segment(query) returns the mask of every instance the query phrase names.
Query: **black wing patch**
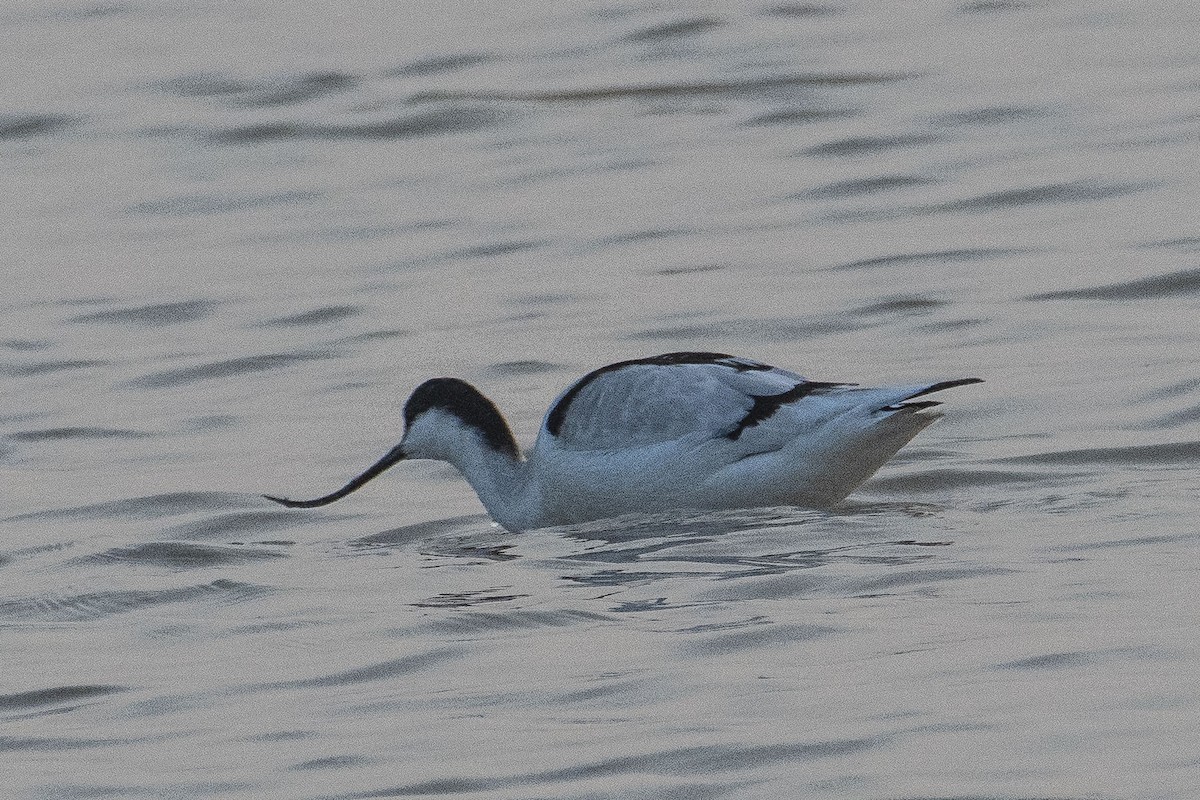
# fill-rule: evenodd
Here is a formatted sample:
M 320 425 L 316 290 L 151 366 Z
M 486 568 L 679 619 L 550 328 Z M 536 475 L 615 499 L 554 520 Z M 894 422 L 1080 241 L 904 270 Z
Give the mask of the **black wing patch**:
M 592 382 L 603 375 L 626 367 L 638 365 L 670 366 L 679 365 L 698 365 L 713 364 L 731 368 L 739 372 L 754 371 L 768 371 L 774 368 L 768 365 L 737 358 L 728 354 L 709 352 L 689 352 L 669 353 L 655 356 L 613 363 L 597 369 L 587 374 L 577 381 L 558 401 L 549 411 L 546 422 L 546 429 L 552 435 L 558 435 L 564 422 L 570 404 L 579 393 Z
M 942 381 L 931 385 L 910 396 L 910 399 L 960 386 L 984 382 L 978 378 L 965 378 L 963 379 L 958 379 Z
M 753 405 L 746 414 L 729 433 L 725 434 L 726 438 L 736 441 L 746 429 L 757 425 L 773 416 L 781 406 L 801 399 L 812 394 L 820 393 L 830 389 L 851 386 L 855 384 L 809 381 L 805 381 L 782 393 L 771 395 L 753 396 Z
M 941 405 L 941 401 L 912 401 L 912 398 L 920 397 L 929 394 L 960 386 L 978 383 L 983 383 L 983 379 L 973 378 L 966 378 L 942 381 L 932 384 L 912 394 L 904 401 L 881 407 L 879 411 L 898 411 L 904 409 L 922 409 Z

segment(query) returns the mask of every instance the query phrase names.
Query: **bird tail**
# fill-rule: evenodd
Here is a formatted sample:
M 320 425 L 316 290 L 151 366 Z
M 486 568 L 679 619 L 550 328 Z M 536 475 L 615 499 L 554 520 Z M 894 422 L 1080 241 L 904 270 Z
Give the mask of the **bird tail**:
M 826 447 L 809 454 L 823 462 L 821 485 L 809 488 L 824 501 L 819 505 L 831 505 L 841 500 L 860 484 L 872 475 L 919 433 L 942 416 L 929 410 L 939 405 L 938 401 L 917 399 L 946 389 L 982 382 L 976 378 L 965 378 L 911 386 L 870 388 L 849 390 L 845 399 L 852 403 L 848 409 L 831 420 L 826 435 L 821 437 Z

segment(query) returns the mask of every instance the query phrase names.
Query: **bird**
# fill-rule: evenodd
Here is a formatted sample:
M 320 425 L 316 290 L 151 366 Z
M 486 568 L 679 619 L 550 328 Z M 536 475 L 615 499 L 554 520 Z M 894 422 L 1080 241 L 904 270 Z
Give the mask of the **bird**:
M 755 360 L 716 352 L 677 352 L 611 363 L 583 375 L 559 394 L 545 415 L 532 450 L 522 455 L 507 421 L 495 404 L 471 384 L 452 376 L 429 379 L 414 390 L 403 408 L 404 429 L 400 442 L 370 467 L 330 494 L 309 501 L 262 495 L 291 509 L 323 506 L 345 497 L 403 460 L 428 459 L 449 462 L 463 475 L 495 522 L 512 532 L 588 522 L 636 513 L 785 506 L 826 509 L 840 502 L 941 414 L 929 410 L 941 403 L 919 397 L 983 381 L 974 377 L 869 389 L 854 383 L 814 381 Z

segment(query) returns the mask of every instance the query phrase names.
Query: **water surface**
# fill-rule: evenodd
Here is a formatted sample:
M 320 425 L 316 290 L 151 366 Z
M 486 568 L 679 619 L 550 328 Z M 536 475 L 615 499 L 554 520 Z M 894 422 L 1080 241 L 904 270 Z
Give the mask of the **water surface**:
M 8 795 L 20 798 L 905 798 L 1184 798 L 1200 787 L 1195 591 L 1200 404 L 1195 148 L 1200 132 L 1200 18 L 1187 2 L 1114 6 L 1090 2 L 768 3 L 737 9 L 682 3 L 242 5 L 129 2 L 10 3 L 1 13 L 0 210 L 6 245 L 0 301 L 0 577 L 0 736 Z M 981 376 L 989 382 L 950 395 L 947 415 L 841 507 L 629 518 L 514 535 L 492 525 L 467 487 L 445 466 L 410 463 L 337 505 L 310 513 L 273 507 L 258 494 L 318 495 L 338 485 L 398 441 L 406 393 L 432 375 L 461 375 L 496 399 L 528 445 L 550 400 L 576 375 L 611 361 L 682 349 L 743 353 L 824 380 L 879 382 Z

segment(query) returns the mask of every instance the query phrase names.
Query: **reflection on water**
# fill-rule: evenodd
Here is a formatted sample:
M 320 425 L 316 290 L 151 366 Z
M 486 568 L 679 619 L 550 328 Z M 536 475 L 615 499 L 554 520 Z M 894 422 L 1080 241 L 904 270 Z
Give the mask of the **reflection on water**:
M 7 229 L 0 339 L 0 476 L 0 713 L 11 797 L 906 798 L 1187 798 L 1197 786 L 1194 592 L 1200 403 L 1195 174 L 1197 68 L 1196 9 L 1187 3 L 1109 8 L 1085 1 L 924 4 L 769 3 L 743 9 L 536 2 L 484 15 L 437 3 L 382 8 L 177 7 L 137 1 L 15 4 L 0 11 L 0 46 L 13 62 L 0 108 L 0 206 Z M 424 378 L 458 374 L 495 396 L 528 447 L 545 408 L 570 379 L 608 361 L 699 348 L 746 354 L 822 379 L 882 383 L 976 373 L 988 380 L 841 507 L 636 516 L 515 535 L 494 526 L 452 470 L 412 462 L 334 508 L 300 513 L 268 507 L 258 494 L 343 476 L 400 438 L 404 397 Z

